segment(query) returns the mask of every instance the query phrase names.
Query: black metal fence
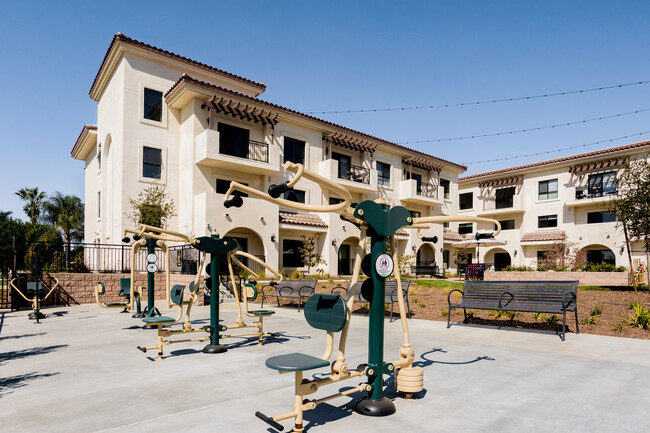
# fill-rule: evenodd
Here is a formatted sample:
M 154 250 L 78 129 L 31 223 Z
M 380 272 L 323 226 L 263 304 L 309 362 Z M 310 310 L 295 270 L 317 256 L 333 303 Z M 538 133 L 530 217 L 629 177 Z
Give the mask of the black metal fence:
M 38 255 L 41 269 L 46 272 L 74 272 L 129 273 L 133 267 L 136 272 L 146 272 L 147 264 L 147 248 L 140 248 L 132 259 L 132 245 L 123 244 L 73 243 L 70 247 L 70 251 L 66 254 L 66 246 L 60 243 L 46 242 L 36 242 L 28 245 L 24 248 L 14 250 L 14 257 L 17 268 L 12 270 L 12 274 L 32 270 L 34 257 Z M 173 273 L 190 274 L 197 274 L 200 257 L 200 251 L 187 244 L 169 247 L 169 271 Z M 240 258 L 241 262 L 256 273 L 265 271 L 264 267 L 257 263 L 246 258 Z M 161 249 L 157 248 L 155 252 L 159 259 L 156 263 L 159 271 L 167 271 L 167 264 Z M 244 271 L 235 265 L 234 271 L 238 274 Z M 265 262 L 265 255 L 254 256 Z M 10 274 L 8 270 L 2 274 Z

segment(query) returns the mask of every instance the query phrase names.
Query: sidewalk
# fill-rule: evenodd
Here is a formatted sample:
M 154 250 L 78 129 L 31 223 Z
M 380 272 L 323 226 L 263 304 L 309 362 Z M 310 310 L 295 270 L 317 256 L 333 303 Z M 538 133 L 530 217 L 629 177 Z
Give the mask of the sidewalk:
M 5 432 L 100 432 L 271 432 L 275 431 L 253 415 L 258 410 L 270 416 L 289 411 L 293 401 L 293 375 L 281 375 L 263 366 L 268 356 L 297 351 L 320 356 L 324 348 L 324 334 L 309 327 L 295 308 L 276 308 L 277 315 L 264 321 L 266 331 L 282 333 L 260 348 L 253 340 L 225 339 L 229 352 L 213 355 L 201 354 L 203 342 L 177 344 L 165 347 L 166 359 L 158 362 L 153 353 L 142 354 L 135 346 L 155 343 L 155 330 L 141 330 L 139 320 L 92 304 L 43 310 L 49 316 L 38 325 L 27 319 L 27 311 L 0 313 L 0 431 Z M 564 343 L 553 333 L 454 325 L 448 330 L 443 322 L 408 320 L 417 365 L 424 367 L 425 397 L 416 401 L 402 400 L 390 385 L 385 394 L 394 400 L 398 411 L 392 416 L 380 418 L 364 417 L 352 411 L 357 395 L 333 400 L 305 413 L 306 430 L 313 433 L 392 432 L 638 432 L 646 428 L 650 383 L 650 341 L 569 333 Z M 368 317 L 354 314 L 346 354 L 352 368 L 366 360 Z M 401 343 L 401 322 L 386 323 L 385 361 L 395 360 Z M 352 380 L 322 388 L 315 396 L 323 396 L 358 383 Z M 223 323 L 232 323 L 235 316 L 235 304 L 221 304 Z M 207 324 L 208 306 L 193 309 L 195 322 Z M 281 422 L 290 431 L 291 420 Z

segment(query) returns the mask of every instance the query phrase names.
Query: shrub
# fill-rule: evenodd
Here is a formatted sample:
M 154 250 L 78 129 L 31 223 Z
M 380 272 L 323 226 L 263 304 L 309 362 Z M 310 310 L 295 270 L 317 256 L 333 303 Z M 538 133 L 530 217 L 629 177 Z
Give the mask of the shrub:
M 535 320 L 540 320 L 542 317 L 542 313 L 536 312 L 533 313 Z
M 475 311 L 473 310 L 467 310 L 466 313 L 466 317 L 469 319 L 474 319 L 475 317 Z
M 628 320 L 631 325 L 636 326 L 643 329 L 648 329 L 648 325 L 650 324 L 650 311 L 645 307 L 636 301 L 634 304 L 633 313 L 628 315 Z
M 602 313 L 603 307 L 602 305 L 595 305 L 592 309 L 590 313 L 591 317 L 599 315 Z
M 546 323 L 550 325 L 554 325 L 558 323 L 559 319 L 559 317 L 555 315 L 551 315 L 553 316 L 549 316 L 545 317 L 545 319 Z
M 526 266 L 516 266 L 508 265 L 505 269 L 505 271 L 510 271 L 508 272 L 517 271 L 527 271 L 525 272 L 531 271 L 535 271 L 536 269 Z
M 619 322 L 613 329 L 619 332 L 623 332 L 625 328 L 626 322 L 622 321 L 623 322 Z
M 615 267 L 617 266 L 607 263 L 603 262 L 599 263 L 592 263 L 590 262 L 583 265 L 577 266 L 577 270 L 587 272 L 624 272 L 628 269 L 623 266 Z
M 584 319 L 582 319 L 581 323 L 588 325 L 595 325 L 596 323 L 596 317 L 592 315 L 591 317 Z

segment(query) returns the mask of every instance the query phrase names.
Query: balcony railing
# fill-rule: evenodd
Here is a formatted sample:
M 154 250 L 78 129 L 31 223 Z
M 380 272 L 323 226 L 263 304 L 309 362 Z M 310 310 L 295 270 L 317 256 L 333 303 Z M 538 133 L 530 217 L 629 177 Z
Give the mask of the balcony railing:
M 249 140 L 248 145 L 241 143 L 230 143 L 222 141 L 220 143 L 220 153 L 223 154 L 256 161 L 265 162 L 269 162 L 269 157 L 268 144 L 252 140 Z
M 364 167 L 352 165 L 350 165 L 347 171 L 343 170 L 339 170 L 339 178 L 365 184 L 370 184 L 370 170 Z
M 587 185 L 582 187 L 576 187 L 575 192 L 575 196 L 576 200 L 587 199 L 592 198 L 605 197 L 614 195 L 618 194 L 616 189 L 610 189 L 606 190 L 602 188 L 592 188 L 590 189 Z
M 434 185 L 426 184 L 420 184 L 418 185 L 417 186 L 417 195 L 437 199 L 438 197 L 438 188 L 433 186 Z

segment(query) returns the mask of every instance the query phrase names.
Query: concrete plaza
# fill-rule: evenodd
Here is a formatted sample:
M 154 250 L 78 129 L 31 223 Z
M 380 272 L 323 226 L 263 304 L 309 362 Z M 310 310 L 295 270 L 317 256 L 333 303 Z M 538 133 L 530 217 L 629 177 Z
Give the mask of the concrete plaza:
M 276 315 L 265 321 L 265 331 L 281 333 L 260 348 L 255 341 L 238 338 L 222 340 L 230 348 L 225 354 L 202 354 L 203 342 L 177 344 L 165 347 L 166 360 L 155 360 L 155 353 L 142 354 L 135 346 L 154 345 L 156 330 L 141 330 L 139 319 L 92 304 L 43 310 L 47 315 L 40 325 L 27 318 L 28 311 L 0 312 L 0 432 L 253 432 L 276 431 L 253 416 L 256 410 L 271 416 L 289 411 L 293 402 L 293 374 L 281 375 L 263 366 L 266 357 L 296 351 L 320 356 L 324 348 L 324 333 L 310 328 L 295 307 L 276 308 Z M 425 391 L 418 401 L 403 400 L 390 384 L 384 393 L 396 403 L 397 411 L 393 416 L 376 418 L 362 416 L 352 411 L 359 394 L 330 401 L 305 414 L 306 430 L 312 433 L 373 431 L 378 432 L 637 432 L 646 430 L 650 383 L 650 341 L 569 333 L 564 343 L 553 333 L 456 325 L 447 330 L 445 323 L 412 319 L 408 321 L 417 366 L 423 366 Z M 368 324 L 367 316 L 353 315 L 346 356 L 352 368 L 366 360 Z M 386 322 L 385 360 L 396 360 L 401 340 L 400 321 Z M 322 388 L 315 396 L 325 396 L 359 383 L 351 380 Z M 221 304 L 223 324 L 232 323 L 236 316 L 234 303 Z M 192 320 L 198 325 L 208 324 L 208 307 L 196 307 Z M 291 419 L 281 422 L 290 431 Z

